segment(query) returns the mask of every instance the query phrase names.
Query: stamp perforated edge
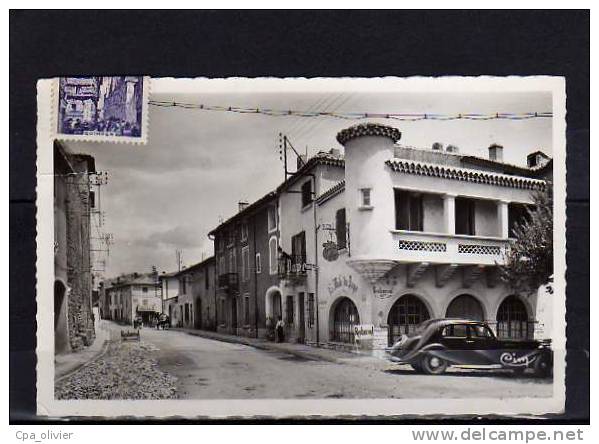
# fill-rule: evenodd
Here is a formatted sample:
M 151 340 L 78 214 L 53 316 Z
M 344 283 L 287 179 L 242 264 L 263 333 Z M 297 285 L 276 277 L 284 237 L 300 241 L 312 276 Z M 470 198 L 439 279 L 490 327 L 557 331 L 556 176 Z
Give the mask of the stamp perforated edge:
M 58 132 L 58 119 L 59 87 L 60 89 L 59 77 L 52 79 L 53 83 L 51 89 L 52 93 L 51 104 L 50 128 L 52 137 L 58 140 L 67 141 L 118 143 L 137 145 L 147 145 L 149 125 L 149 101 L 151 86 L 151 78 L 148 76 L 142 76 L 143 81 L 142 96 L 142 116 L 141 137 L 119 136 L 89 135 L 82 135 L 64 134 Z

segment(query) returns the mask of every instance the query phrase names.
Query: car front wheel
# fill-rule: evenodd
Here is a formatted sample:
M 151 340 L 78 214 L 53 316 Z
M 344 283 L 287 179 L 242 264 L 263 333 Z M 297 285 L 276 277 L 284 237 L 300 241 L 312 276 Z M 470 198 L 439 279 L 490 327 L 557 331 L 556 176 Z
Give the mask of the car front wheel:
M 448 363 L 444 360 L 436 356 L 432 355 L 425 355 L 422 360 L 421 366 L 423 371 L 428 374 L 432 374 L 436 375 L 444 373 L 448 366 Z
M 418 373 L 422 373 L 423 371 L 422 367 L 420 363 L 415 362 L 410 364 L 410 366 Z

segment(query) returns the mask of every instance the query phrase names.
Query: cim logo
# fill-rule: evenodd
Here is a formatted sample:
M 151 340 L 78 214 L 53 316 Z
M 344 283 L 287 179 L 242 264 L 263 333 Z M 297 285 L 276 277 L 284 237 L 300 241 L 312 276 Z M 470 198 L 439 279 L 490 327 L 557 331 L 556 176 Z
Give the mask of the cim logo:
M 500 357 L 500 363 L 505 366 L 510 367 L 527 367 L 536 359 L 536 355 L 533 356 L 529 354 L 518 357 L 515 352 L 503 352 Z

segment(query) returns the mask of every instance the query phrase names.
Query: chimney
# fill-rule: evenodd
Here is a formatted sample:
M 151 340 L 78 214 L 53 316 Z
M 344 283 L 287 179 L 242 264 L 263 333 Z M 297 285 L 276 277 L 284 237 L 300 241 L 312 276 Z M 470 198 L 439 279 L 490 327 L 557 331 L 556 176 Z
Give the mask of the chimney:
M 436 142 L 432 144 L 432 150 L 435 151 L 443 151 L 443 144 L 439 142 Z
M 331 148 L 328 153 L 337 158 L 339 158 L 341 157 L 341 153 L 340 149 L 336 148 Z
M 245 210 L 249 205 L 250 204 L 246 201 L 242 200 L 238 202 L 238 211 L 241 212 Z
M 489 155 L 489 159 L 495 161 L 499 162 L 503 162 L 503 146 L 493 143 L 488 148 Z
M 445 151 L 449 153 L 457 153 L 459 152 L 459 148 L 457 146 L 450 144 L 449 146 L 448 144 L 445 150 Z
M 297 165 L 296 165 L 298 170 L 304 165 L 307 163 L 307 156 L 306 154 L 302 154 L 297 157 Z
M 549 159 L 549 156 L 540 151 L 536 151 L 532 153 L 530 153 L 527 157 L 527 166 L 530 168 L 538 168 L 543 166 L 548 163 Z

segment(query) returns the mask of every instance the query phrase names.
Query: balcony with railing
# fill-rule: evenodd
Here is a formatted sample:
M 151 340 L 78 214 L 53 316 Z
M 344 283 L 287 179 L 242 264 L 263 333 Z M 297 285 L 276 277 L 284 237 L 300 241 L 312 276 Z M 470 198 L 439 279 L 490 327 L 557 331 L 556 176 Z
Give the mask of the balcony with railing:
M 302 255 L 280 255 L 278 262 L 278 274 L 281 279 L 298 280 L 304 279 L 307 275 L 307 270 L 306 257 Z
M 399 262 L 408 262 L 452 263 L 460 265 L 488 265 L 503 264 L 505 260 L 505 255 L 509 246 L 509 240 L 501 238 L 484 236 L 477 236 L 437 233 L 407 231 L 403 230 L 391 230 L 392 242 L 394 246 L 394 253 L 392 259 Z

